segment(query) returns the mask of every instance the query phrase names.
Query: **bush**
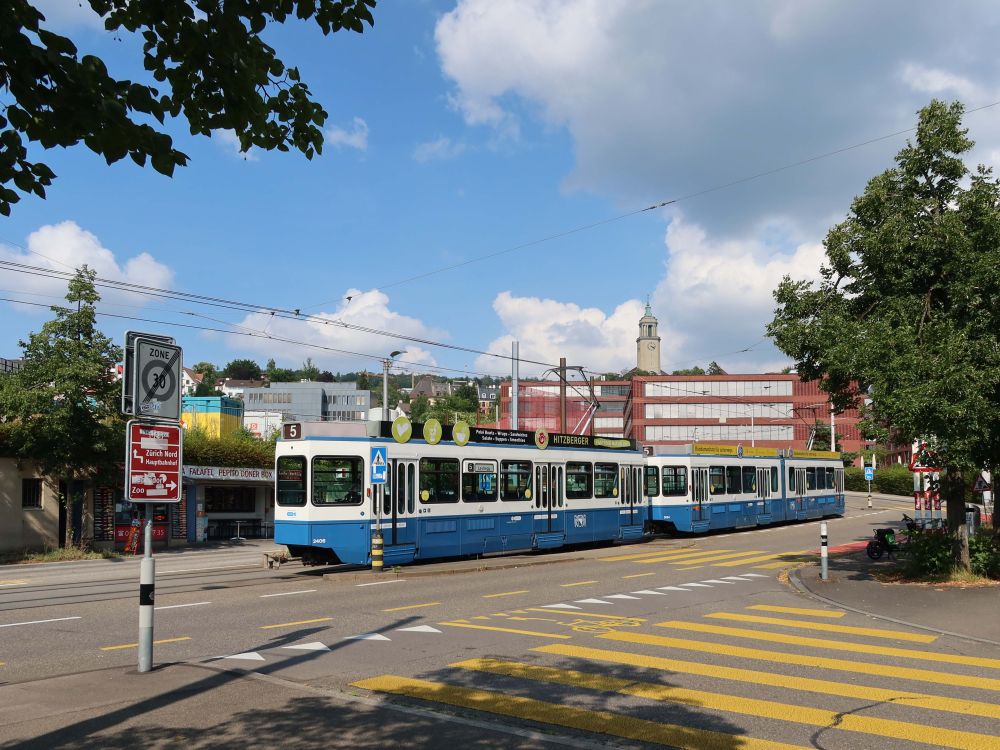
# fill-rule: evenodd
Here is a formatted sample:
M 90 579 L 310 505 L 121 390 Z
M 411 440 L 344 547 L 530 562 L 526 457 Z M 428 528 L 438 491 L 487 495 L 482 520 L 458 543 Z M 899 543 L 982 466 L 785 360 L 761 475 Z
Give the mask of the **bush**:
M 906 466 L 894 464 L 888 467 L 875 469 L 875 477 L 871 488 L 873 493 L 906 496 L 913 497 L 913 475 Z M 845 489 L 857 492 L 867 492 L 868 484 L 864 479 L 864 470 L 859 467 L 847 467 L 845 471 Z
M 261 441 L 244 430 L 222 438 L 213 438 L 197 428 L 185 431 L 183 451 L 185 464 L 207 466 L 250 468 L 272 468 L 275 460 L 275 443 L 271 441 Z
M 907 574 L 917 577 L 932 576 L 947 576 L 953 568 L 953 558 L 954 537 L 942 529 L 918 529 L 909 533 L 909 539 L 908 556 L 906 562 Z
M 1000 579 L 1000 536 L 995 535 L 988 529 L 981 528 L 969 539 L 971 572 L 976 575 Z

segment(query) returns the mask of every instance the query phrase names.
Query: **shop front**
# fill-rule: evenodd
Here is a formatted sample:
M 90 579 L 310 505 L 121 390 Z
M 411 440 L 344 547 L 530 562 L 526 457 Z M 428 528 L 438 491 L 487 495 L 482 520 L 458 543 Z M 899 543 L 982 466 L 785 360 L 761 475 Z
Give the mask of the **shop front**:
M 188 499 L 188 507 L 192 511 L 191 540 L 196 543 L 242 539 L 260 539 L 273 538 L 273 499 L 274 469 L 194 466 L 184 465 L 182 472 L 185 493 Z

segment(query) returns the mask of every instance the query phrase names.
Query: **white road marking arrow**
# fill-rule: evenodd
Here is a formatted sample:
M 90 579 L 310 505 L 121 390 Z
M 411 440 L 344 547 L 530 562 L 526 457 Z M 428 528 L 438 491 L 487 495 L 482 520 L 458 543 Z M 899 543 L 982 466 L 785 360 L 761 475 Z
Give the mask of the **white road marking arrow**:
M 387 637 L 377 633 L 365 633 L 367 634 L 362 634 L 344 637 L 345 640 L 364 640 L 387 641 L 391 640 Z
M 395 630 L 402 632 L 436 633 L 440 634 L 443 632 L 431 626 L 421 625 L 417 626 L 402 628 L 398 628 Z
M 283 646 L 284 649 L 311 651 L 330 651 L 329 647 L 320 642 L 310 642 L 312 643 L 299 644 L 287 646 Z
M 265 661 L 264 657 L 256 652 L 246 652 L 227 656 L 217 657 L 223 659 L 243 660 L 260 661 Z

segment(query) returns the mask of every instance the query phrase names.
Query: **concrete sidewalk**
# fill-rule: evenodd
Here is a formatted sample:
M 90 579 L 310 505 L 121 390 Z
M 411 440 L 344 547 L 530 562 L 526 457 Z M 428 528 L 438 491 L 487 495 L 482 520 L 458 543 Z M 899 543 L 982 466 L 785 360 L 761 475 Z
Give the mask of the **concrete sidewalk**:
M 995 647 L 1000 646 L 1000 584 L 980 586 L 881 583 L 874 574 L 891 564 L 885 561 L 871 561 L 862 549 L 829 558 L 829 580 L 821 581 L 819 564 L 790 571 L 789 578 L 793 586 L 812 597 L 833 605 L 869 616 L 957 637 Z

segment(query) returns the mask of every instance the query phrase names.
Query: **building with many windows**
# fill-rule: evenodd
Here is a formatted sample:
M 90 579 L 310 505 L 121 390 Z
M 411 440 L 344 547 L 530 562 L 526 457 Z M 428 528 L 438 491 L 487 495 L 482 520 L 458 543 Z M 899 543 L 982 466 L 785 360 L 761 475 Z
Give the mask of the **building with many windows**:
M 303 381 L 273 383 L 268 387 L 248 388 L 243 393 L 244 407 L 250 411 L 282 412 L 284 419 L 344 421 L 366 421 L 371 403 L 371 393 L 366 390 L 358 390 L 354 382 L 334 382 Z

